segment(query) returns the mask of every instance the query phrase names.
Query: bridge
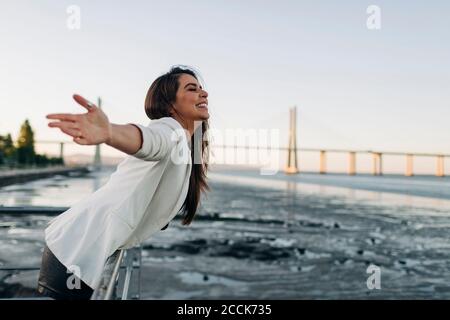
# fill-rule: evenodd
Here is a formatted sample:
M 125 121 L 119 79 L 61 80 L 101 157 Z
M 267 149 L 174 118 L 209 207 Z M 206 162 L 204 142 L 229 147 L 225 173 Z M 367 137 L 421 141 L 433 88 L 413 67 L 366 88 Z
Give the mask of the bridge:
M 400 156 L 405 158 L 405 163 L 404 176 L 414 176 L 414 159 L 421 158 L 436 158 L 434 175 L 438 177 L 445 177 L 444 163 L 446 158 L 450 158 L 450 154 L 444 154 L 408 152 L 400 152 L 385 150 L 355 150 L 337 149 L 315 148 L 299 148 L 297 144 L 297 107 L 290 108 L 289 123 L 289 135 L 286 147 L 262 146 L 260 145 L 252 146 L 248 144 L 238 146 L 235 140 L 233 144 L 210 144 L 212 150 L 219 149 L 225 151 L 232 150 L 237 154 L 238 150 L 242 150 L 247 153 L 254 149 L 258 154 L 260 150 L 265 150 L 272 151 L 277 150 L 287 153 L 287 160 L 283 171 L 287 174 L 300 174 L 298 158 L 300 153 L 310 152 L 319 154 L 318 173 L 323 174 L 327 174 L 327 156 L 330 154 L 348 154 L 348 175 L 357 175 L 357 155 L 370 155 L 372 158 L 372 173 L 374 176 L 383 175 L 383 160 L 384 156 Z M 35 142 L 39 144 L 55 144 L 59 145 L 59 156 L 64 159 L 64 146 L 67 144 L 76 144 L 71 141 L 61 141 L 44 140 Z M 99 144 L 95 148 L 95 153 L 92 164 L 96 168 L 100 168 L 102 164 L 101 155 L 101 148 Z M 102 103 L 101 98 L 98 98 L 98 106 L 101 107 Z

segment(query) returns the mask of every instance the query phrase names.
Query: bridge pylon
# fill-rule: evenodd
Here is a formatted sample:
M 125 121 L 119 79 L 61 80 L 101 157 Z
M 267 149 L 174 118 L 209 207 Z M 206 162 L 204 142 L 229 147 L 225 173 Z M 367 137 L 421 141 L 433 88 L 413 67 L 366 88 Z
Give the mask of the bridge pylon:
M 297 120 L 296 111 L 296 106 L 290 109 L 290 120 L 289 141 L 287 163 L 284 172 L 287 174 L 295 174 L 299 173 L 297 158 L 296 127 L 296 118 Z

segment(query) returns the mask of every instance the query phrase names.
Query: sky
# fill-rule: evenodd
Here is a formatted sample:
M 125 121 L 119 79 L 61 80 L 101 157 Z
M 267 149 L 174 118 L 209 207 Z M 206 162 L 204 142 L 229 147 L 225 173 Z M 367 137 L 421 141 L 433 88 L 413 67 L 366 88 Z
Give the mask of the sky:
M 36 140 L 71 140 L 66 135 L 47 127 L 46 114 L 57 112 L 85 112 L 70 97 L 76 92 L 93 101 L 102 96 L 103 108 L 113 123 L 149 123 L 143 108 L 146 93 L 153 80 L 176 64 L 190 65 L 200 71 L 209 95 L 210 127 L 220 132 L 229 129 L 279 129 L 279 145 L 288 145 L 289 108 L 297 105 L 297 147 L 444 153 L 450 153 L 450 132 L 448 123 L 450 116 L 450 1 L 298 1 L 229 0 L 139 1 L 2 1 L 0 13 L 0 134 L 10 133 L 16 138 L 22 122 L 28 118 L 35 131 Z M 368 29 L 367 22 L 373 13 L 366 11 L 371 4 L 380 9 L 380 29 Z M 79 28 L 73 28 L 73 11 L 68 10 L 73 4 L 80 10 Z M 77 153 L 92 149 L 74 146 L 67 149 Z M 117 155 L 112 150 L 105 148 L 104 154 Z M 50 145 L 41 145 L 39 150 L 48 150 Z

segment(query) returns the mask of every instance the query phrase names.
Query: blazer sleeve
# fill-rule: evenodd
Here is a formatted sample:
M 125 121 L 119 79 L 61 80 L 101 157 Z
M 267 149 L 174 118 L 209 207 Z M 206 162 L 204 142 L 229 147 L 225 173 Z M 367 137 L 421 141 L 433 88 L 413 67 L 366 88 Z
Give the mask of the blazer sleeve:
M 162 159 L 171 154 L 169 153 L 175 145 L 177 141 L 176 136 L 173 129 L 169 126 L 163 123 L 150 123 L 147 127 L 139 124 L 129 123 L 135 126 L 140 130 L 142 144 L 139 150 L 135 153 L 131 155 L 139 159 L 147 161 L 157 161 Z

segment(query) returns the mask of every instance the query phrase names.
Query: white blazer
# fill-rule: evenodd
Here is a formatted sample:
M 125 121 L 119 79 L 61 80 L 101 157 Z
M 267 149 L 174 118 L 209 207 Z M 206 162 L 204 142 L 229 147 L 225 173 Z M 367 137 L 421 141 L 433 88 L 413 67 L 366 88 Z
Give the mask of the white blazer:
M 107 258 L 118 249 L 131 248 L 145 240 L 168 224 L 180 210 L 187 195 L 192 165 L 190 153 L 190 141 L 180 123 L 170 116 L 151 121 L 147 127 L 136 124 L 142 134 L 142 147 L 135 154 L 127 156 L 118 166 L 105 185 L 89 196 L 81 200 L 66 211 L 52 220 L 44 231 L 46 244 L 60 262 L 79 277 L 94 290 L 98 286 Z

